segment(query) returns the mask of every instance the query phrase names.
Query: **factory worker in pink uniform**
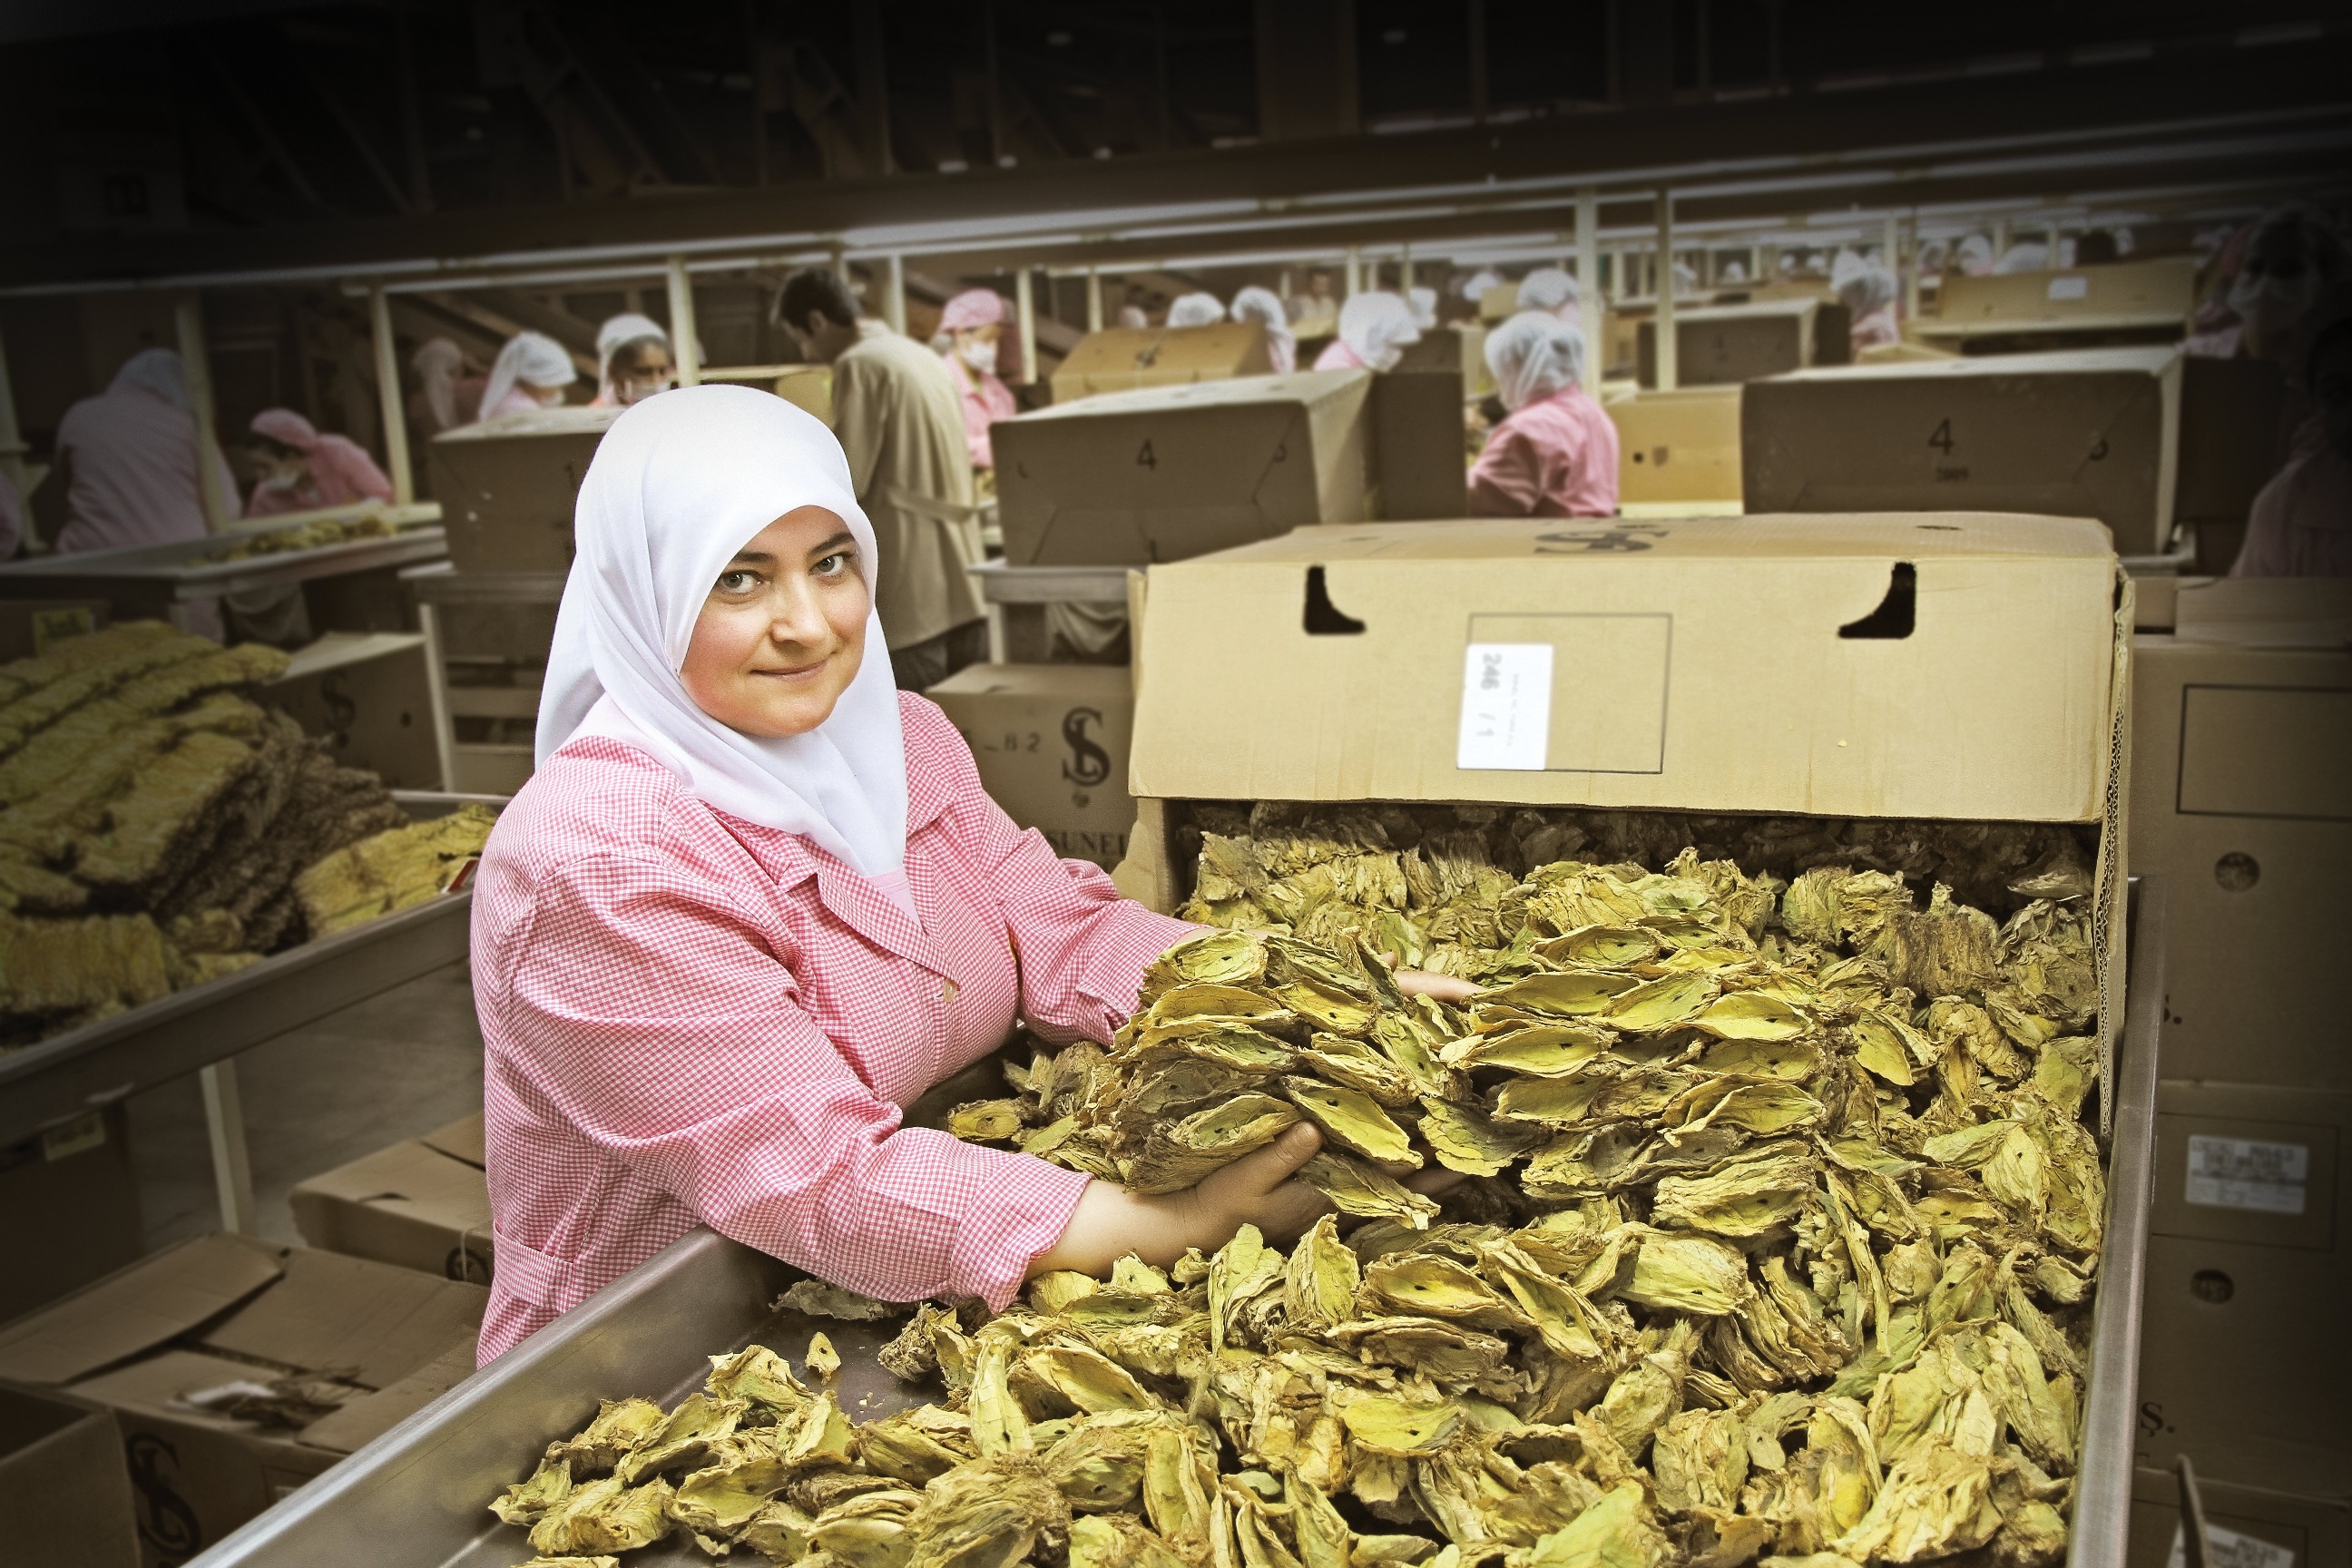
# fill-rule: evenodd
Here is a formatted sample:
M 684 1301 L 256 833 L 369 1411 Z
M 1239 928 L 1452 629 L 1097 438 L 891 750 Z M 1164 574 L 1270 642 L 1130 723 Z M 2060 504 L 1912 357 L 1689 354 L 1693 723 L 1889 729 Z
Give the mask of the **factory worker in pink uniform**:
M 209 531 L 198 479 L 196 429 L 179 354 L 152 347 L 129 357 L 102 395 L 80 400 L 68 408 L 58 426 L 56 447 L 68 515 L 56 545 L 59 553 L 70 553 L 156 544 L 204 537 Z M 236 480 L 216 445 L 205 455 L 214 466 L 221 496 L 234 506 Z
M 597 347 L 599 361 L 599 390 L 590 407 L 625 407 L 676 385 L 676 371 L 670 341 L 665 328 L 642 313 L 625 312 L 608 318 L 598 330 Z
M 494 362 L 482 395 L 479 416 L 482 421 L 563 405 L 565 389 L 580 378 L 569 353 L 551 338 L 534 331 L 524 331 L 509 340 Z
M 1230 318 L 1236 322 L 1255 321 L 1265 328 L 1271 368 L 1275 374 L 1289 374 L 1297 369 L 1297 342 L 1282 300 L 1271 290 L 1255 285 L 1242 288 L 1235 295 L 1229 309 Z
M 1324 1211 L 1321 1196 L 1291 1178 L 1319 1142 L 1301 1128 L 1183 1192 L 1158 1197 L 901 1121 L 918 1096 L 999 1047 L 1018 1018 L 1048 1040 L 1108 1039 L 1135 1008 L 1145 967 L 1196 929 L 1121 899 L 1095 866 L 1062 860 L 990 801 L 955 726 L 929 700 L 896 690 L 870 590 L 877 548 L 840 447 L 822 424 L 782 399 L 747 388 L 707 384 L 646 400 L 617 418 L 593 458 L 575 509 L 577 555 L 562 605 L 539 721 L 538 766 L 492 832 L 477 879 L 471 941 L 485 1059 L 488 1168 L 499 1265 L 477 1354 L 487 1363 L 701 1225 L 844 1287 L 889 1300 L 975 1297 L 1000 1310 L 1040 1271 L 1104 1271 L 1130 1250 L 1158 1264 L 1223 1243 L 1244 1222 L 1287 1239 Z M 1463 982 L 1406 973 L 1407 988 L 1460 997 Z
M 1178 297 L 1170 306 L 1165 323 L 1170 328 L 1192 328 L 1219 323 L 1226 320 L 1226 308 L 1214 295 L 1204 291 L 1196 291 Z
M 990 428 L 995 422 L 1014 416 L 1019 412 L 1015 397 L 997 374 L 1006 310 L 1003 298 L 991 289 L 975 288 L 952 297 L 943 309 L 939 329 L 941 354 L 956 384 L 962 412 L 970 459 L 974 469 L 993 469 Z
M 1885 267 L 1874 263 L 1864 263 L 1849 271 L 1836 286 L 1839 296 L 1849 310 L 1851 351 L 1858 356 L 1864 348 L 1899 343 L 1903 340 L 1895 306 L 1899 290 L 1896 279 Z
M 1405 299 L 1387 291 L 1366 291 L 1350 296 L 1339 308 L 1337 336 L 1318 358 L 1313 368 L 1318 370 L 1362 368 L 1384 372 L 1394 368 L 1404 347 L 1419 341 L 1421 332 Z
M 258 412 L 250 422 L 253 455 L 260 471 L 244 512 L 249 518 L 342 505 L 370 500 L 390 502 L 394 498 L 393 483 L 364 448 L 345 436 L 320 433 L 301 415 L 281 407 Z
M 1517 297 L 1517 310 L 1546 312 L 1565 321 L 1580 321 L 1580 294 L 1576 279 L 1564 269 L 1557 268 L 1539 268 L 1530 271 L 1519 283 Z
M 1543 311 L 1522 311 L 1486 336 L 1484 353 L 1508 416 L 1491 433 L 1469 476 L 1469 510 L 1475 516 L 1607 517 L 1616 514 L 1618 500 L 1619 439 L 1613 422 L 1581 388 L 1586 346 L 1580 328 Z

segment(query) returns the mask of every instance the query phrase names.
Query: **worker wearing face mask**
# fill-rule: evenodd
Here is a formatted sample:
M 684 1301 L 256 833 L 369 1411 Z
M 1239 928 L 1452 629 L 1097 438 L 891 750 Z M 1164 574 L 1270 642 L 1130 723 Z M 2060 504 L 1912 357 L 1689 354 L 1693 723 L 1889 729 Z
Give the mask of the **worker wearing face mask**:
M 563 405 L 565 388 L 580 378 L 569 353 L 555 340 L 532 331 L 518 333 L 504 345 L 493 365 L 482 395 L 480 417 L 484 420 Z
M 1006 313 L 1003 298 L 991 289 L 976 289 L 959 293 L 948 301 L 940 319 L 941 354 L 958 388 L 971 462 L 976 470 L 993 469 L 990 428 L 996 421 L 1013 416 L 1019 411 L 1013 395 L 996 373 Z
M 639 313 L 621 313 L 604 321 L 596 340 L 600 363 L 599 394 L 590 405 L 600 407 L 625 407 L 675 386 L 676 374 L 668 334 L 660 324 Z

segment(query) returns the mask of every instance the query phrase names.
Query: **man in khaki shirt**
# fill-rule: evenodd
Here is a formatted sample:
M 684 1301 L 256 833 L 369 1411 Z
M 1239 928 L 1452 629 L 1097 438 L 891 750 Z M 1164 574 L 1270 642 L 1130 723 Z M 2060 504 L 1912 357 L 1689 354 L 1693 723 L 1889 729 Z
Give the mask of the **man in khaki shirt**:
M 960 395 L 940 356 L 872 319 L 861 320 L 847 286 L 830 271 L 810 268 L 791 275 L 778 300 L 778 312 L 809 360 L 833 365 L 834 426 L 845 451 L 858 500 L 872 523 L 880 557 L 874 590 L 898 687 L 921 690 L 987 656 L 985 611 L 968 568 L 984 559 Z

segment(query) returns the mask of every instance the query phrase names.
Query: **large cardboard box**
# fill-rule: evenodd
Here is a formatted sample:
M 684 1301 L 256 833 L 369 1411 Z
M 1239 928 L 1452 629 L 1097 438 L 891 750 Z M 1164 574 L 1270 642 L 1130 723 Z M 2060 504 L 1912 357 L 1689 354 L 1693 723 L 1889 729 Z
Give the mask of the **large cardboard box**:
M 1093 332 L 1079 341 L 1049 377 L 1055 405 L 1102 394 L 1269 374 L 1273 368 L 1262 323 L 1228 321 L 1191 328 L 1112 328 Z
M 457 571 L 469 573 L 562 572 L 570 566 L 574 501 L 593 452 L 620 409 L 570 406 L 503 416 L 442 433 L 429 442 L 429 476 L 433 495 L 441 504 L 449 555 Z
M 1923 326 L 1938 327 L 1965 323 L 2004 322 L 2094 324 L 2156 319 L 2186 320 L 2196 307 L 2196 258 L 2183 256 L 2075 268 L 1975 277 L 1948 274 L 1939 287 L 1937 315 Z
M 2105 1041 L 2120 1025 L 2121 833 L 2129 594 L 2101 529 L 2085 520 L 1948 513 L 1937 516 L 1778 517 L 1670 521 L 1510 520 L 1325 527 L 1150 571 L 1143 588 L 1136 734 L 1129 772 L 1139 815 L 1121 888 L 1164 909 L 1181 900 L 1190 871 L 1170 836 L 1184 802 L 1240 800 L 1439 802 L 2096 825 Z
M 1742 498 L 1740 456 L 1740 385 L 1731 384 L 1688 388 L 1671 392 L 1648 391 L 1603 405 L 1617 427 L 1620 439 L 1619 496 L 1621 503 L 1739 502 Z
M 488 1290 L 383 1264 L 215 1233 L 150 1257 L 0 1331 L 0 1380 L 66 1390 L 114 1414 L 139 1500 L 140 1535 L 148 1568 L 183 1563 L 468 1374 Z M 223 1391 L 240 1384 L 299 1397 L 272 1419 L 241 1418 L 224 1407 Z
M 1388 521 L 1422 521 L 1459 518 L 1468 512 L 1465 381 L 1451 366 L 1410 370 L 1402 366 L 1376 377 L 1371 390 L 1370 458 L 1371 479 L 1366 512 Z
M 298 1184 L 288 1196 L 299 1234 L 310 1247 L 367 1258 L 487 1286 L 493 1279 L 494 1253 L 485 1167 L 483 1117 L 479 1113 L 415 1139 L 404 1141 Z
M 2262 1488 L 2201 1480 L 2200 1489 L 2213 1568 L 2346 1568 L 2352 1563 L 2352 1506 L 2341 1500 L 2305 1498 Z M 2183 1568 L 2187 1556 L 2181 1534 L 2179 1479 L 2171 1471 L 2142 1468 L 2135 1470 L 2131 1491 L 2126 1568 Z
M 6 1266 L 0 1268 L 0 1322 L 17 1316 L 138 1259 L 144 1248 L 138 1184 L 129 1146 L 127 1114 L 120 1104 L 78 1117 L 0 1151 L 0 1213 L 6 1220 Z
M 2340 975 L 2352 942 L 2352 584 L 2340 580 L 2227 579 L 2179 584 L 2170 632 L 2135 639 L 2133 867 L 2166 877 L 2169 959 L 2164 1064 L 2168 1076 L 2352 1091 L 2352 1021 L 2343 1003 Z
M 1364 516 L 1370 448 L 1367 415 L 1371 373 L 1349 370 L 1266 375 L 1105 395 L 1002 421 L 992 430 L 1004 552 L 1013 564 L 1144 564 L 1183 558 L 1271 536 L 1305 524 L 1354 521 Z
M 2118 554 L 2158 554 L 2173 535 L 2184 374 L 2179 351 L 2164 348 L 2126 348 L 1812 369 L 1750 384 L 1741 406 L 1745 504 L 1756 511 L 1929 511 L 1962 508 L 2096 518 L 2109 526 Z
M 1017 825 L 1038 830 L 1063 858 L 1090 860 L 1108 869 L 1125 856 L 1135 810 L 1126 784 L 1133 714 L 1132 679 L 1127 668 L 1058 664 L 992 664 L 970 667 L 923 694 L 940 707 L 971 744 L 983 785 Z
M 1415 342 L 1403 347 L 1393 371 L 1405 373 L 1452 372 L 1461 375 L 1465 397 L 1475 399 L 1491 395 L 1496 390 L 1484 354 L 1486 328 L 1475 322 L 1426 329 Z
M 1677 386 L 1740 384 L 1801 369 L 1814 363 L 1816 304 L 1808 299 L 1754 300 L 1744 304 L 1676 309 Z M 1656 386 L 1656 323 L 1654 318 L 1640 322 L 1637 342 L 1638 378 L 1644 388 Z
M 2140 1463 L 2167 1468 L 2185 1450 L 2202 1476 L 2312 1496 L 2352 1499 L 2352 1335 L 2345 1333 L 2345 1307 L 2352 1289 L 2352 1095 L 2244 1085 L 2166 1081 L 2158 1086 L 2157 1151 L 2142 1325 L 2137 1454 Z
M 434 725 L 426 640 L 418 634 L 331 632 L 293 654 L 285 671 L 265 687 L 265 700 L 292 715 L 309 734 L 327 739 L 337 764 L 373 771 L 393 789 L 437 790 L 445 788 Z
M 115 1421 L 105 1409 L 51 1392 L 0 1386 L 0 1521 L 4 1521 L 5 1561 L 47 1568 L 138 1568 L 140 1549 L 131 1484 Z

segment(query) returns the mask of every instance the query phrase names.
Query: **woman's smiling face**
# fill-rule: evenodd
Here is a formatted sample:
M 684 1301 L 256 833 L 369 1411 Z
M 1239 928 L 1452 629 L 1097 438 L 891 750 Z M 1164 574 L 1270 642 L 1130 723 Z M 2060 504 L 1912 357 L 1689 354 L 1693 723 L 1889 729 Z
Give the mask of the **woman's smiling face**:
M 806 733 L 824 724 L 861 667 L 871 595 L 861 550 L 841 518 L 824 509 L 807 506 L 774 520 L 750 540 L 722 569 L 698 615 L 679 678 L 689 696 L 706 713 L 745 735 L 772 740 Z

